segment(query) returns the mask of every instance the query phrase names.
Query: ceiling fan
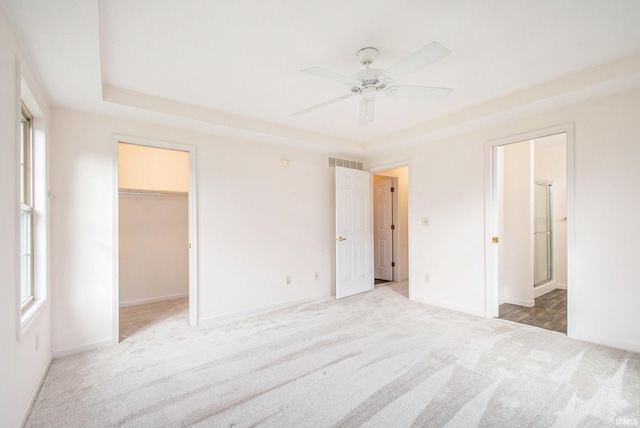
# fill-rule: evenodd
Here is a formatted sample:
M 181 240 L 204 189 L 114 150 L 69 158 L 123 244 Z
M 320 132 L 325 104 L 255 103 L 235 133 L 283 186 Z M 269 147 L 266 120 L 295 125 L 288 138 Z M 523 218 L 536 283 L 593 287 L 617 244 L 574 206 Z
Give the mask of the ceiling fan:
M 348 85 L 349 93 L 329 100 L 294 113 L 293 116 L 299 116 L 356 95 L 361 94 L 359 124 L 362 125 L 370 122 L 374 119 L 375 98 L 377 94 L 383 92 L 388 96 L 435 101 L 443 99 L 451 92 L 451 88 L 401 85 L 390 85 L 394 82 L 416 71 L 449 55 L 451 51 L 435 40 L 385 71 L 380 69 L 370 68 L 378 53 L 377 49 L 370 47 L 361 48 L 356 54 L 361 64 L 365 66 L 361 71 L 351 76 L 343 74 L 319 67 L 313 67 L 302 69 L 301 71 Z

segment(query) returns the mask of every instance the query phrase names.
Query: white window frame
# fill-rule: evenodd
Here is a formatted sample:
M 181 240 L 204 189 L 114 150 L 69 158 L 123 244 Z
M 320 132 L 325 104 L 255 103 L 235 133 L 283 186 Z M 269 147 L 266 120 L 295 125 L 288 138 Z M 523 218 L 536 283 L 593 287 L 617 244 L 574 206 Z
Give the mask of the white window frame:
M 23 180 L 23 169 L 17 164 L 17 172 L 19 176 L 17 182 L 19 213 L 17 220 L 17 230 L 22 233 L 22 215 L 28 211 L 31 222 L 30 230 L 31 256 L 31 266 L 29 270 L 30 275 L 32 295 L 27 299 L 22 299 L 22 283 L 23 279 L 22 266 L 22 235 L 18 237 L 18 249 L 20 258 L 18 266 L 19 280 L 17 284 L 16 303 L 18 321 L 17 336 L 20 340 L 25 334 L 45 304 L 48 294 L 49 275 L 48 268 L 48 233 L 49 227 L 48 218 L 46 132 L 46 123 L 44 114 L 24 79 L 18 73 L 18 80 L 21 86 L 17 92 L 16 108 L 17 116 L 16 127 L 22 127 L 23 108 L 30 114 L 31 151 L 30 155 L 31 165 L 30 201 L 23 201 L 24 195 L 22 184 Z M 18 164 L 21 160 L 22 141 L 17 141 L 19 151 Z M 20 137 L 22 133 L 21 129 L 17 129 L 16 135 Z
M 19 232 L 20 240 L 20 310 L 23 315 L 34 302 L 34 274 L 33 251 L 34 246 L 33 197 L 33 134 L 32 130 L 33 116 L 25 105 L 21 102 L 20 127 L 20 226 Z

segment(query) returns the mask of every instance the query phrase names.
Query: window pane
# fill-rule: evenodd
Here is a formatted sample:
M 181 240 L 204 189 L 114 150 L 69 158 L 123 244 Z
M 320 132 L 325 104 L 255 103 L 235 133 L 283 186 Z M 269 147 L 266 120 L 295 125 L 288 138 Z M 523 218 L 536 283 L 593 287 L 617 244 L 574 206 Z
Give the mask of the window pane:
M 21 156 L 20 160 L 21 182 L 21 202 L 30 206 L 32 205 L 31 195 L 32 191 L 32 156 L 31 119 L 27 110 L 23 108 L 21 119 L 20 135 L 21 139 Z
M 21 301 L 22 305 L 27 304 L 33 297 L 33 269 L 32 246 L 33 241 L 32 232 L 32 214 L 30 210 L 22 210 L 20 216 L 20 240 L 21 262 L 21 286 L 20 290 L 21 294 Z

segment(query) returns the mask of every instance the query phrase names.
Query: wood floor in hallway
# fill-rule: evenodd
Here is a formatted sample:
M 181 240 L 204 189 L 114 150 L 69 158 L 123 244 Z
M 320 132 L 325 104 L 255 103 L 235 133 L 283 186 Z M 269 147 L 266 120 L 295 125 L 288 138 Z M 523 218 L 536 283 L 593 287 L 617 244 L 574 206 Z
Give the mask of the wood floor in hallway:
M 499 318 L 560 332 L 567 334 L 567 290 L 556 289 L 535 299 L 535 306 L 530 308 L 506 303 L 501 305 L 499 309 Z

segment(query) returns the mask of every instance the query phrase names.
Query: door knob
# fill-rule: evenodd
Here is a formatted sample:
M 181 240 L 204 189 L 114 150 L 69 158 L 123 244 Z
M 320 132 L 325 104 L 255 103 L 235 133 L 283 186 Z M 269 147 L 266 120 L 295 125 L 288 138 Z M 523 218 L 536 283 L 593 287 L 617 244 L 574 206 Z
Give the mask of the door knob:
M 343 237 L 339 237 L 338 239 L 337 237 L 337 241 L 341 241 L 339 242 L 344 241 L 347 239 Z

